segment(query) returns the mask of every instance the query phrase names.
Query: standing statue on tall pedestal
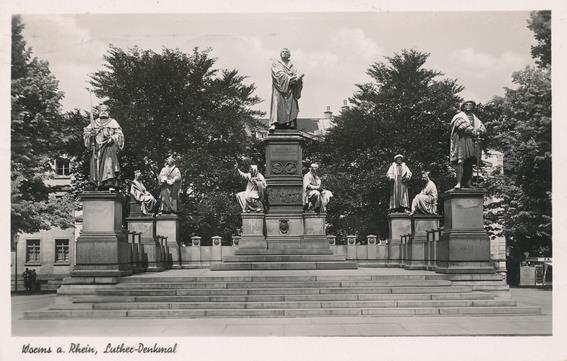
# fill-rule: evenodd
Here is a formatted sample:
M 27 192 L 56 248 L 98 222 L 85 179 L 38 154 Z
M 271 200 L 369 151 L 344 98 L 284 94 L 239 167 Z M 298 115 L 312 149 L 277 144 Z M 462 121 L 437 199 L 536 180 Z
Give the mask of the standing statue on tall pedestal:
M 407 212 L 409 208 L 409 204 L 408 187 L 407 182 L 412 178 L 412 173 L 403 161 L 403 155 L 398 154 L 394 157 L 394 161 L 389 168 L 386 174 L 392 185 L 389 208 L 390 212 L 400 211 Z
M 328 190 L 324 190 L 321 185 L 321 178 L 317 175 L 319 164 L 313 163 L 310 167 L 310 171 L 304 175 L 303 182 L 303 198 L 304 210 L 312 210 L 316 212 L 326 212 L 326 208 L 333 194 Z
M 468 100 L 461 105 L 461 112 L 454 116 L 451 122 L 451 132 L 450 161 L 455 167 L 457 179 L 457 183 L 454 189 L 467 188 L 471 188 L 472 184 L 473 168 L 473 164 L 480 161 L 480 141 L 479 137 L 487 131 L 482 122 L 475 116 L 473 112 L 476 106 L 474 101 Z
M 304 75 L 290 60 L 291 53 L 287 48 L 283 48 L 280 53 L 280 60 L 275 60 L 272 65 L 271 69 L 272 83 L 272 92 L 270 116 L 270 129 L 282 128 L 295 129 L 297 125 L 296 121 L 299 110 L 298 103 L 298 99 L 300 99 L 303 85 L 303 80 Z
M 431 180 L 429 177 L 429 171 L 422 171 L 422 179 L 426 183 L 424 187 L 420 193 L 413 198 L 411 209 L 411 214 L 428 214 L 433 215 L 437 214 L 437 206 L 438 194 L 436 185 Z
M 135 170 L 134 174 L 135 174 L 134 180 L 131 183 L 130 194 L 133 199 L 140 204 L 140 208 L 143 215 L 151 215 L 154 207 L 157 201 L 151 193 L 147 191 L 140 178 L 141 174 L 141 170 Z
M 247 180 L 247 185 L 245 190 L 236 194 L 238 202 L 242 209 L 242 212 L 262 212 L 264 209 L 264 203 L 267 185 L 266 181 L 262 174 L 258 170 L 257 165 L 250 165 L 249 173 L 245 173 L 239 170 L 236 164 L 236 169 L 241 177 Z
M 117 186 L 117 177 L 120 170 L 120 166 L 118 160 L 118 154 L 120 150 L 124 148 L 124 137 L 120 126 L 116 120 L 109 117 L 108 107 L 104 105 L 100 108 L 99 118 L 92 120 L 90 124 L 84 128 L 83 138 L 85 146 L 91 150 L 90 167 L 90 174 L 89 179 L 95 186 L 97 190 L 109 190 L 114 191 Z
M 170 156 L 166 159 L 165 164 L 160 173 L 158 179 L 158 183 L 160 187 L 160 199 L 161 201 L 159 210 L 159 214 L 168 213 L 177 213 L 179 205 L 179 196 L 181 192 L 181 173 L 174 163 L 174 158 Z

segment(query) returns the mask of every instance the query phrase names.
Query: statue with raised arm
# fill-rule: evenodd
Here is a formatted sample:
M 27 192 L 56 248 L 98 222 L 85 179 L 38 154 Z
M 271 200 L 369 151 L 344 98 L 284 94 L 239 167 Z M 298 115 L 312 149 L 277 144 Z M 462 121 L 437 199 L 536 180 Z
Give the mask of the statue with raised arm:
M 312 210 L 318 213 L 322 212 L 322 213 L 326 212 L 327 206 L 333 195 L 331 191 L 323 189 L 321 180 L 318 174 L 319 165 L 316 163 L 311 164 L 309 172 L 304 175 L 303 182 L 303 209 L 306 211 Z
M 115 119 L 109 117 L 108 107 L 104 105 L 100 107 L 99 118 L 90 121 L 92 122 L 84 128 L 83 137 L 85 146 L 91 150 L 90 167 L 90 173 L 89 178 L 90 182 L 94 184 L 97 190 L 107 190 L 114 191 L 117 186 L 117 178 L 120 168 L 118 157 L 119 151 L 124 148 L 124 138 L 121 127 Z
M 299 110 L 298 99 L 300 99 L 303 86 L 303 79 L 304 75 L 290 59 L 291 55 L 289 49 L 283 48 L 280 53 L 280 59 L 274 61 L 271 67 L 272 87 L 272 93 L 270 113 L 270 131 L 277 128 L 289 128 L 293 129 L 297 126 L 296 121 Z
M 140 208 L 143 215 L 151 215 L 152 211 L 155 206 L 157 202 L 153 195 L 147 191 L 141 179 L 141 170 L 135 170 L 134 175 L 134 179 L 131 183 L 130 190 L 130 195 L 136 202 L 140 204 Z
M 467 188 L 472 188 L 473 167 L 474 163 L 480 160 L 480 136 L 486 132 L 484 125 L 473 112 L 476 106 L 475 101 L 467 100 L 461 106 L 461 112 L 455 115 L 451 121 L 451 130 L 450 161 L 456 169 L 457 183 L 454 189 Z
M 175 164 L 174 157 L 170 156 L 166 159 L 165 164 L 160 173 L 158 179 L 158 183 L 160 187 L 160 205 L 158 214 L 169 213 L 177 213 L 179 208 L 179 198 L 181 191 L 181 173 L 179 169 Z
M 248 174 L 239 170 L 236 164 L 236 169 L 239 175 L 247 181 L 247 185 L 245 190 L 236 194 L 237 201 L 241 207 L 243 213 L 246 212 L 262 212 L 264 209 L 264 203 L 267 185 L 266 181 L 262 174 L 258 170 L 257 165 L 250 165 Z
M 389 168 L 387 172 L 387 177 L 390 181 L 392 185 L 390 196 L 389 210 L 392 212 L 398 211 L 407 212 L 409 208 L 408 181 L 412 178 L 412 173 L 403 161 L 403 154 L 398 154 L 394 157 L 394 161 Z
M 433 215 L 437 214 L 437 205 L 438 195 L 437 188 L 433 181 L 429 177 L 429 171 L 422 171 L 422 179 L 425 183 L 424 187 L 420 193 L 414 197 L 411 207 L 411 214 L 428 214 Z

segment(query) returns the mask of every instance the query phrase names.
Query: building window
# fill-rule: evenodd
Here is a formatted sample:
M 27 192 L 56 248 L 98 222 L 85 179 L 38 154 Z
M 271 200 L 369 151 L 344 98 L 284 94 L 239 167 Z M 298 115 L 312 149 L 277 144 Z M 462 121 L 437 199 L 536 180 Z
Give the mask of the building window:
M 67 239 L 56 239 L 55 242 L 55 262 L 58 263 L 68 263 L 69 261 L 69 240 Z
M 26 240 L 26 263 L 34 263 L 39 264 L 40 262 L 40 240 L 38 239 L 28 239 L 30 240 Z
M 56 174 L 59 176 L 70 176 L 70 162 L 68 159 L 62 158 L 57 158 L 55 162 Z

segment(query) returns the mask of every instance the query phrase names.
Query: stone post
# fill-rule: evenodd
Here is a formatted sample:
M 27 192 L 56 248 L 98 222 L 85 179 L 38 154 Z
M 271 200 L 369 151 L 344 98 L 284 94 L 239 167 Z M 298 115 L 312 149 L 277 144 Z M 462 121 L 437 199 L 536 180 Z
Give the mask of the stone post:
M 426 269 L 426 261 L 427 231 L 439 227 L 439 223 L 443 216 L 434 215 L 414 214 L 411 218 L 411 234 L 408 238 L 407 253 L 407 259 L 405 268 L 410 269 Z
M 74 277 L 108 277 L 123 276 L 132 274 L 132 268 L 129 260 L 130 248 L 126 234 L 122 229 L 122 207 L 123 199 L 119 194 L 107 192 L 83 192 L 80 197 L 83 204 L 83 227 L 76 243 L 76 263 L 71 274 Z
M 138 265 L 139 261 L 138 248 L 136 242 L 136 232 L 128 232 L 128 241 L 130 246 L 131 262 L 131 266 L 133 273 L 138 273 L 139 269 Z
M 201 248 L 201 237 L 199 236 L 192 236 L 191 239 L 192 243 L 191 250 L 191 260 L 190 258 L 191 263 L 200 263 L 201 261 L 200 246 Z
M 239 245 L 241 237 L 237 235 L 233 235 L 232 238 L 232 246 L 236 248 L 239 248 Z
M 211 261 L 212 262 L 220 262 L 222 259 L 222 238 L 219 236 L 213 236 L 212 239 Z
M 356 260 L 357 256 L 356 247 L 356 235 L 347 235 L 347 255 L 346 259 L 349 260 Z
M 330 246 L 335 246 L 336 240 L 336 236 L 334 235 L 327 235 L 327 240 Z
M 167 243 L 168 253 L 166 253 L 166 264 L 168 264 L 168 268 L 180 269 L 181 267 L 180 251 L 179 246 L 180 237 L 178 216 L 175 214 L 163 214 L 156 216 L 156 233 L 161 235 L 167 237 Z
M 437 272 L 454 274 L 459 273 L 495 273 L 494 267 L 490 264 L 490 240 L 484 228 L 483 219 L 483 207 L 485 190 L 479 189 L 461 189 L 445 192 L 442 196 L 444 203 L 444 229 L 437 247 Z
M 367 235 L 367 255 L 368 260 L 376 260 L 377 258 L 377 246 L 376 242 L 377 236 L 375 235 Z
M 389 232 L 388 255 L 388 266 L 393 267 L 400 266 L 401 254 L 401 235 L 403 235 L 411 232 L 411 222 L 409 214 L 405 213 L 392 213 L 387 216 L 389 225 Z

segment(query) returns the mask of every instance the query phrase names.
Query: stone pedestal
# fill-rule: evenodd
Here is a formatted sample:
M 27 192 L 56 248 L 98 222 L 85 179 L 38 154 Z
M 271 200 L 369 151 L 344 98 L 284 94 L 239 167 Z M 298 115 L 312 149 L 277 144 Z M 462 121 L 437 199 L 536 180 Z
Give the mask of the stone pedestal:
M 239 247 L 244 249 L 248 248 L 259 249 L 267 249 L 267 244 L 266 239 L 264 235 L 264 213 L 242 213 L 241 216 L 242 220 L 241 237 L 239 243 Z
M 399 266 L 401 261 L 401 236 L 407 234 L 411 232 L 411 220 L 409 214 L 405 213 L 392 213 L 387 216 L 388 219 L 389 229 L 388 260 L 387 265 L 394 267 Z
M 182 263 L 180 259 L 179 240 L 179 227 L 178 216 L 175 214 L 164 214 L 156 216 L 156 234 L 167 237 L 167 250 L 168 254 L 165 255 L 166 261 L 173 269 L 180 269 Z
M 144 254 L 143 259 L 144 268 L 148 271 L 153 272 L 158 271 L 162 271 L 164 268 L 161 261 L 162 257 L 161 246 L 156 239 L 156 220 L 151 216 L 145 216 L 131 216 L 126 219 L 128 224 L 128 230 L 141 233 L 141 242 Z
M 368 260 L 376 260 L 377 258 L 377 246 L 376 242 L 377 236 L 375 235 L 367 235 L 367 256 Z
M 265 218 L 266 220 L 266 227 L 268 248 L 275 249 L 296 248 L 300 248 L 302 244 L 304 232 L 304 221 L 302 213 L 268 213 Z
M 129 261 L 130 255 L 130 247 L 126 233 L 122 231 L 122 213 L 123 199 L 119 194 L 107 192 L 83 192 L 80 198 L 83 203 L 83 228 L 76 242 L 76 262 L 72 272 L 72 277 L 108 277 L 129 275 L 133 272 Z
M 266 178 L 268 186 L 269 213 L 300 213 L 302 210 L 302 151 L 301 144 L 304 139 L 300 131 L 295 130 L 277 130 L 265 139 L 266 147 Z
M 483 207 L 485 190 L 479 189 L 462 189 L 445 192 L 442 196 L 444 203 L 444 229 L 437 246 L 437 272 L 444 273 L 495 273 L 494 269 L 490 262 L 490 240 L 483 226 Z
M 443 216 L 434 215 L 416 214 L 411 217 L 411 235 L 409 239 L 409 243 L 407 249 L 407 260 L 405 264 L 405 269 L 426 269 L 427 267 L 426 257 L 427 237 L 427 231 L 438 228 L 441 220 Z
M 301 247 L 304 248 L 317 248 L 328 249 L 329 245 L 325 231 L 326 225 L 326 213 L 305 212 L 303 215 L 304 223 L 304 236 Z

